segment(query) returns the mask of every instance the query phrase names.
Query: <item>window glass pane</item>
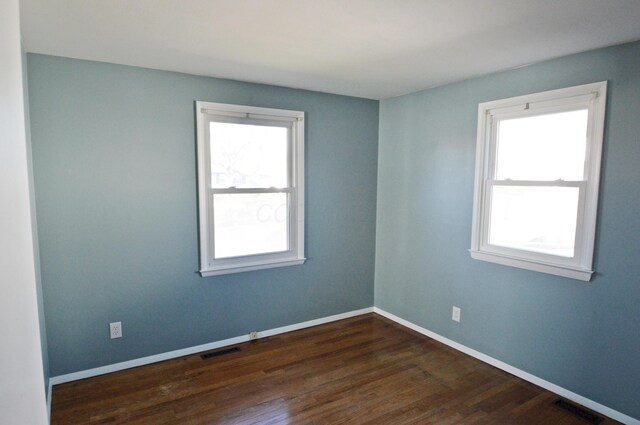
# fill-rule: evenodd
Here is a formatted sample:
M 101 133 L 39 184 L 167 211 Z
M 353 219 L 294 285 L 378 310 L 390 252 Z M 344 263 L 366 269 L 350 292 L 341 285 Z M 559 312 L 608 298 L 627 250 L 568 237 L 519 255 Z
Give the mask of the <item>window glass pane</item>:
M 283 188 L 288 186 L 288 129 L 284 127 L 264 126 L 242 124 L 210 122 L 211 188 L 227 188 L 233 186 L 240 188 L 266 188 L 270 187 Z
M 215 258 L 224 258 L 287 251 L 288 247 L 288 206 L 286 193 L 268 193 L 264 194 L 214 194 L 214 214 Z
M 501 180 L 507 179 L 518 180 L 537 180 L 552 181 L 560 179 L 571 181 L 582 180 L 584 175 L 588 110 L 580 110 L 521 118 L 500 120 L 498 127 L 497 144 L 496 179 Z
M 555 255 L 565 257 L 574 257 L 574 251 L 579 194 L 579 187 L 539 187 L 503 186 L 493 185 L 492 190 L 492 197 L 489 233 L 489 244 L 518 249 Z

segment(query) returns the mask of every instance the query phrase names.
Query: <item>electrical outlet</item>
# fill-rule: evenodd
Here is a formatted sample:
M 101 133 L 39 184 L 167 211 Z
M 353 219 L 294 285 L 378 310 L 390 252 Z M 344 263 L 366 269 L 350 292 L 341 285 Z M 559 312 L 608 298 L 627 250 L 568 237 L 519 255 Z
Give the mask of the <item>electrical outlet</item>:
M 452 320 L 458 322 L 462 321 L 461 320 L 461 310 L 459 307 L 453 306 L 452 313 Z
M 258 332 L 256 331 L 252 331 L 251 333 L 250 331 L 249 338 L 251 340 L 256 340 L 258 337 Z
M 122 336 L 122 323 L 120 322 L 113 322 L 109 324 L 110 330 L 110 338 L 112 339 L 117 338 L 121 338 Z

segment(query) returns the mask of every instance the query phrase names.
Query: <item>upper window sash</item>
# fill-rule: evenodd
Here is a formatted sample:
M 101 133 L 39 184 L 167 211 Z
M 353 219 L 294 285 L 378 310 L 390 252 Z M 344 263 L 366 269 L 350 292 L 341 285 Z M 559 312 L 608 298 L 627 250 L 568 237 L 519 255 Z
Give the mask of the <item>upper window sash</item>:
M 594 95 L 580 96 L 573 97 L 574 103 L 560 102 L 535 102 L 520 104 L 515 110 L 513 107 L 487 110 L 487 119 L 490 123 L 486 127 L 486 138 L 489 142 L 489 149 L 487 153 L 485 161 L 486 173 L 486 178 L 497 179 L 497 167 L 498 129 L 501 121 L 521 118 L 525 118 L 567 112 L 586 110 L 588 111 L 587 125 L 593 124 L 593 106 Z M 577 181 L 586 181 L 591 171 L 590 160 L 590 153 L 591 140 L 588 138 L 586 142 L 585 158 L 583 172 L 583 178 Z M 587 138 L 592 133 L 588 127 L 587 132 Z M 533 180 L 536 181 L 550 181 L 548 180 Z M 551 181 L 562 180 L 563 179 L 555 179 Z
M 211 122 L 224 123 L 246 125 L 272 127 L 279 127 L 287 129 L 287 156 L 286 160 L 287 174 L 287 183 L 280 188 L 295 188 L 294 180 L 295 178 L 292 162 L 295 147 L 293 145 L 295 126 L 294 124 L 298 121 L 297 117 L 279 117 L 265 114 L 233 113 L 224 114 L 224 111 L 216 111 L 211 109 L 203 108 L 206 113 L 206 124 L 204 129 L 206 144 L 205 151 L 209 162 L 211 158 L 211 148 L 210 125 Z M 221 187 L 214 187 L 211 178 L 210 162 L 206 164 L 207 168 L 207 186 L 212 189 L 221 189 Z M 250 187 L 243 187 L 244 190 Z M 227 188 L 235 187 L 231 185 Z

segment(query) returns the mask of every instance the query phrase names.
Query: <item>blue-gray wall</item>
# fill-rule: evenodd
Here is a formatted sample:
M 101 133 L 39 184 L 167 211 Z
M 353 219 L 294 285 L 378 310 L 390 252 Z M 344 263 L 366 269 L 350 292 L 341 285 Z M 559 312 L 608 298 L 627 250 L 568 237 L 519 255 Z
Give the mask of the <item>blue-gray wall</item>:
M 46 325 L 40 266 L 39 247 L 37 228 L 36 206 L 35 197 L 33 167 L 33 159 L 30 126 L 30 116 L 28 98 L 28 87 L 27 64 L 26 52 L 23 49 L 22 60 L 23 81 L 25 116 L 25 130 L 29 179 L 29 191 L 31 215 L 32 240 L 34 251 L 34 258 L 36 289 L 37 303 L 39 318 L 40 341 L 43 363 L 44 385 L 46 397 L 51 397 L 48 393 L 50 373 L 49 366 L 48 349 L 46 335 Z
M 383 101 L 380 108 L 375 295 L 375 305 L 414 323 L 631 416 L 640 418 L 640 147 L 640 42 L 584 53 Z M 593 82 L 609 80 L 609 86 L 595 263 L 596 277 L 589 283 L 473 260 L 469 257 L 471 230 L 477 114 L 478 103 L 513 96 Z M 462 321 L 458 324 L 450 319 L 453 304 L 462 308 Z
M 378 121 L 378 102 L 369 100 L 109 64 L 30 54 L 27 62 L 39 241 L 51 376 L 55 376 L 191 346 L 371 306 L 373 302 Z M 304 265 L 210 278 L 198 278 L 196 174 L 194 100 L 300 110 L 306 111 L 306 254 L 309 259 Z M 108 340 L 108 322 L 123 321 L 123 339 Z

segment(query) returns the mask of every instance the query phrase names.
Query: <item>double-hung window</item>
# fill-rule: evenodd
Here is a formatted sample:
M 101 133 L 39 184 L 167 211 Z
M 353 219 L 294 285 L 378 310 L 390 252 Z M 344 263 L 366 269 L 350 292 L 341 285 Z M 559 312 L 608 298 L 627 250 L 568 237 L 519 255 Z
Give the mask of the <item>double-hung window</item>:
M 606 81 L 479 104 L 474 207 L 473 215 L 471 257 L 478 259 L 588 281 L 593 273 L 592 267 L 606 98 Z
M 200 259 L 200 272 L 202 276 L 209 276 L 269 268 L 302 264 L 304 259 L 304 112 L 204 102 L 196 102 L 198 174 Z

